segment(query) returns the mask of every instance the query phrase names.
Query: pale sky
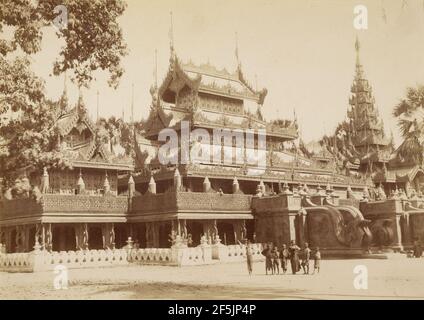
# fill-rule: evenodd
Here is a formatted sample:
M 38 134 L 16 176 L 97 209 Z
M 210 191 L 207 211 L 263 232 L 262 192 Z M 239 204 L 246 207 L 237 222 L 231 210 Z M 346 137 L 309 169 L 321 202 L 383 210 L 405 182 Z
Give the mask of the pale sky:
M 238 33 L 239 54 L 244 71 L 251 83 L 255 85 L 255 74 L 259 88 L 266 87 L 268 91 L 263 110 L 266 119 L 279 117 L 292 119 L 295 108 L 304 140 L 308 141 L 319 138 L 324 132 L 331 133 L 337 124 L 345 118 L 354 72 L 355 57 L 354 42 L 357 34 L 361 44 L 361 58 L 366 76 L 372 86 L 377 105 L 384 121 L 387 135 L 392 129 L 398 144 L 399 140 L 395 119 L 391 116 L 392 107 L 405 95 L 406 87 L 424 82 L 424 0 L 408 0 L 404 6 L 400 0 L 370 0 L 366 1 L 334 0 L 203 0 L 166 1 L 128 0 L 128 8 L 120 21 L 129 50 L 129 55 L 124 58 L 123 65 L 126 71 L 117 90 L 108 87 L 105 73 L 98 73 L 89 90 L 83 90 L 85 102 L 94 118 L 96 110 L 96 91 L 100 91 L 100 115 L 106 117 L 113 115 L 120 116 L 125 108 L 125 119 L 130 120 L 131 83 L 134 83 L 134 113 L 137 120 L 147 116 L 151 99 L 149 89 L 154 81 L 154 51 L 158 49 L 158 72 L 159 84 L 167 72 L 169 58 L 169 41 L 170 11 L 173 11 L 174 41 L 177 54 L 183 61 L 192 60 L 196 63 L 210 62 L 220 68 L 235 69 L 235 33 Z M 42 52 L 34 56 L 34 71 L 45 79 L 49 97 L 56 99 L 61 95 L 63 88 L 63 77 L 50 76 L 53 61 L 59 50 L 61 43 L 54 37 L 52 28 L 45 32 Z M 368 7 L 368 30 L 357 31 L 353 26 L 353 7 L 359 3 Z M 78 93 L 76 86 L 68 83 L 69 98 L 72 103 L 76 101 Z M 388 22 L 383 19 L 384 11 Z

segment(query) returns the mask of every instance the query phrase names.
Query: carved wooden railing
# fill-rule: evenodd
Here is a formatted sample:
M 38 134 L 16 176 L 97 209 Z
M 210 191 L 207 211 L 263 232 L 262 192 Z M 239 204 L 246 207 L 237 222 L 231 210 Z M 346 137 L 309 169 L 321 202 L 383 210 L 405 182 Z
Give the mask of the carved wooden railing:
M 190 192 L 178 192 L 177 197 L 177 203 L 178 209 L 187 210 L 202 210 L 217 211 L 221 210 L 230 211 L 250 211 L 251 204 L 251 200 L 252 196 L 248 195 L 240 194 L 226 194 L 212 193 Z
M 117 213 L 126 213 L 128 210 L 128 198 L 125 196 L 101 196 L 79 195 L 68 195 L 44 194 L 41 200 L 43 212 L 86 212 Z
M 0 219 L 3 220 L 11 219 L 19 217 L 40 216 L 44 213 L 54 212 L 55 213 L 77 213 L 82 212 L 99 213 L 119 213 L 126 214 L 128 210 L 128 198 L 125 196 L 107 196 L 75 195 L 43 194 L 39 201 L 31 198 L 19 199 L 14 199 L 10 200 L 4 199 L 0 201 Z
M 25 217 L 28 216 L 38 215 L 42 213 L 43 209 L 42 204 L 38 203 L 33 199 L 25 198 L 27 199 L 14 199 L 10 200 L 4 199 L 0 201 L 0 219 L 3 220 L 14 218 L 17 216 Z
M 132 201 L 131 211 L 135 213 L 149 213 L 173 211 L 180 210 L 184 210 L 227 211 L 250 211 L 251 197 L 253 196 L 241 194 L 227 194 L 195 192 L 175 192 L 171 191 L 160 194 L 154 194 L 148 193 L 133 198 Z

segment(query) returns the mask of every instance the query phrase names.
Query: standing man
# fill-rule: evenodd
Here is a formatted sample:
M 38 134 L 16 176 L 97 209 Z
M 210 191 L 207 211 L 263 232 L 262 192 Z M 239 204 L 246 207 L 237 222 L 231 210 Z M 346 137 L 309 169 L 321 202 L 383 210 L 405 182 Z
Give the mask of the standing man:
M 421 244 L 419 239 L 417 238 L 414 243 L 414 257 L 416 258 L 420 258 L 422 255 L 422 249 Z
M 253 258 L 252 251 L 250 244 L 250 241 L 247 239 L 245 243 L 246 249 L 247 266 L 249 275 L 253 274 L 252 273 Z
M 266 271 L 266 275 L 268 275 L 268 270 L 272 271 L 272 255 L 271 248 L 271 244 L 270 242 L 262 252 L 262 256 L 263 254 L 265 257 L 265 263 Z
M 275 271 L 278 275 L 279 273 L 279 253 L 277 247 L 275 246 L 272 250 L 272 272 L 274 275 Z
M 292 273 L 295 274 L 296 274 L 296 272 L 300 271 L 300 265 L 298 253 L 300 249 L 301 248 L 296 245 L 294 240 L 291 240 L 291 243 L 289 247 L 290 260 L 291 264 Z
M 283 274 L 285 274 L 287 270 L 287 262 L 289 258 L 289 252 L 285 244 L 283 244 L 280 253 L 281 266 L 283 271 Z
M 305 274 L 309 274 L 309 268 L 310 260 L 311 250 L 309 247 L 307 242 L 305 242 L 304 247 L 305 247 L 303 251 L 303 255 L 302 266 L 304 273 Z

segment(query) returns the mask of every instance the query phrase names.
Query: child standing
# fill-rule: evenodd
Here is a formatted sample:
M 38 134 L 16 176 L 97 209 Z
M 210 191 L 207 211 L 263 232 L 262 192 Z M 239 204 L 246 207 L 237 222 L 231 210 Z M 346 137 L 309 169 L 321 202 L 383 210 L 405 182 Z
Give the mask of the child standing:
M 314 254 L 314 269 L 313 273 L 314 275 L 316 271 L 318 274 L 320 270 L 320 266 L 321 254 L 319 248 L 318 246 Z

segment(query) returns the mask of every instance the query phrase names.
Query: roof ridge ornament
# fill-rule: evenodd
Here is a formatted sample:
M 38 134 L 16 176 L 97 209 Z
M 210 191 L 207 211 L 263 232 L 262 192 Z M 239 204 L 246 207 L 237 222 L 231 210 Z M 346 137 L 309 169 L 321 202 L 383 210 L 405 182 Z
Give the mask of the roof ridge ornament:
M 170 51 L 171 55 L 170 59 L 174 60 L 175 58 L 174 40 L 173 27 L 173 13 L 174 12 L 170 11 L 170 26 L 169 33 Z

